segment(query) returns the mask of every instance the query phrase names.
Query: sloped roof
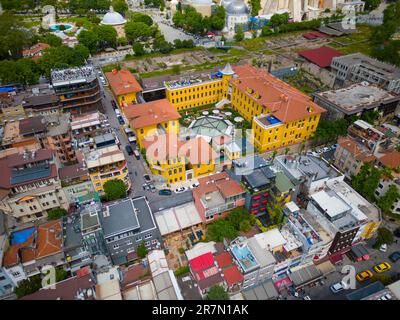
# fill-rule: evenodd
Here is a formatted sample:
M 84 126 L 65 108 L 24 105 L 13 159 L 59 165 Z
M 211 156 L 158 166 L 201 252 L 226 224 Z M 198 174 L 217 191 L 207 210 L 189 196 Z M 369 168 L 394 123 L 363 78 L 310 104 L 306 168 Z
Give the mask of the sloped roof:
M 330 47 L 328 47 L 324 46 L 319 48 L 307 50 L 302 51 L 298 53 L 299 55 L 300 56 L 306 59 L 322 68 L 325 68 L 330 66 L 333 58 L 335 57 L 339 57 L 343 55 L 342 53 Z
M 399 167 L 400 165 L 400 152 L 393 150 L 393 151 L 385 153 L 379 160 L 383 165 L 392 169 L 395 169 Z
M 290 122 L 326 112 L 326 110 L 314 103 L 310 97 L 286 83 L 276 78 L 272 75 L 264 70 L 258 69 L 249 64 L 233 67 L 237 76 L 230 79 L 230 83 L 241 91 L 252 100 L 264 107 L 263 114 L 269 113 L 273 115 L 282 122 Z M 249 88 L 255 93 L 248 93 Z
M 121 95 L 131 93 L 135 93 L 143 91 L 141 86 L 131 72 L 127 70 L 122 70 L 116 71 L 117 70 L 105 73 L 112 91 L 117 95 Z

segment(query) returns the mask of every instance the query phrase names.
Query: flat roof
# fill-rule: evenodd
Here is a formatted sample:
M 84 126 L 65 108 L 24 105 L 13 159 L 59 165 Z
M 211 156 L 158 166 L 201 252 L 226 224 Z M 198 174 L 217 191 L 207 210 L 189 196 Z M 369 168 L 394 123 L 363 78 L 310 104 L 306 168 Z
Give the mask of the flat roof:
M 318 98 L 331 104 L 338 108 L 346 114 L 353 114 L 363 110 L 366 108 L 371 109 L 383 103 L 387 103 L 393 101 L 400 100 L 399 96 L 373 84 L 357 83 L 345 88 L 335 90 L 331 90 L 313 94 Z
M 268 231 L 254 235 L 254 237 L 262 249 L 268 250 L 272 250 L 277 247 L 285 245 L 287 241 L 286 240 L 281 233 L 278 228 L 275 228 Z
M 243 290 L 242 293 L 246 301 L 247 300 L 269 300 L 277 298 L 279 294 L 274 285 L 273 281 L 269 278 L 268 280 L 258 285 L 246 290 Z
M 166 235 L 175 232 L 179 230 L 185 229 L 202 222 L 201 218 L 193 202 L 190 202 L 185 204 L 164 210 L 154 213 L 154 216 L 161 234 L 162 235 Z
M 298 269 L 290 273 L 289 276 L 290 279 L 296 287 L 302 286 L 306 284 L 316 280 L 322 277 L 323 275 L 321 271 L 314 265 L 313 264 Z
M 323 190 L 318 192 L 311 195 L 311 198 L 315 200 L 322 209 L 332 218 L 333 218 L 340 214 L 349 210 L 351 210 L 351 207 L 334 194 L 329 194 L 325 191 Z

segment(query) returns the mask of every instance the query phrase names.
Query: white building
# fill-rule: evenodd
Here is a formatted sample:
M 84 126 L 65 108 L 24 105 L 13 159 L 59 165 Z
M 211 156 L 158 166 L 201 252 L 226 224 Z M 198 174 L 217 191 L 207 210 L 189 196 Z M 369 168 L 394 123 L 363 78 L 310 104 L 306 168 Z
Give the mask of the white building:
M 246 24 L 249 20 L 250 15 L 250 11 L 246 3 L 242 0 L 225 0 L 220 3 L 224 6 L 226 13 L 226 20 L 225 27 L 223 31 L 227 32 L 229 36 L 233 36 L 236 31 L 236 26 Z

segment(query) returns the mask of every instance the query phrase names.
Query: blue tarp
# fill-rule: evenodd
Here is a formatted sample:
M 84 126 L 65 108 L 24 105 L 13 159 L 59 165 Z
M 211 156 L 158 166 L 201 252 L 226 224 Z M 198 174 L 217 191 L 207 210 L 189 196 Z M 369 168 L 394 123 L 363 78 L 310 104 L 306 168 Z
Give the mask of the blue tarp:
M 0 93 L 1 93 L 8 92 L 6 93 L 16 91 L 16 88 L 14 87 L 0 87 Z
M 14 232 L 11 237 L 11 245 L 15 245 L 23 243 L 34 233 L 35 229 L 34 227 L 26 229 L 20 231 Z

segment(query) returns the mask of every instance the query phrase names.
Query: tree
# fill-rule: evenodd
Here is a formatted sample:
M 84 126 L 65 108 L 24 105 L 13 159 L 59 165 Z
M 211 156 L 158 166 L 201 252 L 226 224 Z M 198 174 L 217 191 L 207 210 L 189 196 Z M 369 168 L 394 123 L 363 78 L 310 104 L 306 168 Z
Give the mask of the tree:
M 138 22 L 128 21 L 125 25 L 125 32 L 126 36 L 129 41 L 134 42 L 141 40 L 141 39 L 145 39 L 151 36 L 153 31 L 152 30 L 146 23 L 142 22 Z
M 115 11 L 120 13 L 120 14 L 124 15 L 127 10 L 128 12 L 128 7 L 127 3 L 123 0 L 113 0 L 111 3 L 112 6 Z
M 165 54 L 171 52 L 173 49 L 173 45 L 165 40 L 164 36 L 159 36 L 154 39 L 153 46 L 154 51 L 157 51 Z
M 372 202 L 375 198 L 375 191 L 378 186 L 381 177 L 381 173 L 379 170 L 369 163 L 364 163 L 360 170 L 358 174 L 352 178 L 352 185 L 358 192 Z
M 98 25 L 94 30 L 94 31 L 97 35 L 98 40 L 98 44 L 100 48 L 111 47 L 116 47 L 117 41 L 117 32 L 114 27 L 113 27 L 109 25 Z
M 117 44 L 120 46 L 124 46 L 128 44 L 128 41 L 126 37 L 121 37 L 117 38 Z
M 244 34 L 243 29 L 241 25 L 237 25 L 236 30 L 236 32 L 234 36 L 235 41 L 239 42 L 243 40 L 244 38 Z
M 250 0 L 251 8 L 251 15 L 254 17 L 258 15 L 258 13 L 261 9 L 261 7 L 260 0 Z
M 387 214 L 390 214 L 392 211 L 392 207 L 395 202 L 400 198 L 400 194 L 396 186 L 394 185 L 390 185 L 388 189 L 384 195 L 377 201 L 377 204 L 382 211 Z
M 274 224 L 279 225 L 283 222 L 284 217 L 283 212 L 283 205 L 279 202 L 270 202 L 267 206 L 268 212 L 271 220 Z
M 50 33 L 39 36 L 38 39 L 37 37 L 38 42 L 46 43 L 53 47 L 61 46 L 62 44 L 62 39 L 59 37 L 51 33 Z
M 245 232 L 249 230 L 255 223 L 255 218 L 253 215 L 249 214 L 247 210 L 242 207 L 237 207 L 230 212 L 228 217 L 227 219 L 234 228 L 239 231 L 243 231 Z
M 374 125 L 376 120 L 379 118 L 379 112 L 377 111 L 372 110 L 368 110 L 368 111 L 363 112 L 361 116 L 361 119 L 371 124 L 372 125 Z
M 143 259 L 144 258 L 147 256 L 148 251 L 146 247 L 145 248 L 145 244 L 143 240 L 139 246 L 138 245 L 136 252 L 137 250 L 137 253 L 138 257 Z
M 209 19 L 210 23 L 210 27 L 214 30 L 221 30 L 224 28 L 226 16 L 225 9 L 223 6 L 218 6 L 215 12 L 213 12 Z
M 218 220 L 208 225 L 206 233 L 207 233 L 207 238 L 211 241 L 219 242 L 223 241 L 224 238 L 231 239 L 231 240 L 237 237 L 238 233 L 238 232 L 230 222 L 226 219 L 218 219 Z
M 221 285 L 216 285 L 212 287 L 211 287 L 208 293 L 205 298 L 205 300 L 230 300 L 229 294 L 226 291 Z
M 141 22 L 145 23 L 149 26 L 151 26 L 153 25 L 153 21 L 151 17 L 149 15 L 139 12 L 132 12 L 130 16 L 130 20 L 134 21 L 135 22 Z
M 288 23 L 289 18 L 289 14 L 288 13 L 285 13 L 281 14 L 273 14 L 268 23 L 272 28 L 276 29 L 280 27 L 280 26 Z
M 17 17 L 12 14 L 8 12 L 4 12 L 1 16 L 0 23 L 0 60 L 12 58 L 17 58 L 21 56 L 22 51 L 25 46 L 32 44 L 32 33 L 23 28 L 20 21 Z
M 382 244 L 386 244 L 389 245 L 393 243 L 394 241 L 394 237 L 392 233 L 389 229 L 383 227 L 379 227 L 381 228 L 378 228 L 378 233 L 376 241 L 374 245 L 372 246 L 376 249 L 379 249 Z
M 42 288 L 42 280 L 40 275 L 35 275 L 18 283 L 18 285 L 15 290 L 15 294 L 16 294 L 18 299 L 24 297 L 24 296 L 32 294 Z
M 55 220 L 59 219 L 67 214 L 67 211 L 65 209 L 61 208 L 56 208 L 49 210 L 48 215 L 48 220 Z
M 101 20 L 94 11 L 89 11 L 86 16 L 91 23 L 92 21 L 92 23 L 97 25 L 98 24 L 102 21 Z
M 111 201 L 119 199 L 126 197 L 127 187 L 123 181 L 119 179 L 111 179 L 113 180 L 108 180 L 104 185 L 104 191 L 107 201 Z
M 99 40 L 96 32 L 86 31 L 88 30 L 82 30 L 78 35 L 77 40 L 78 38 L 79 43 L 82 44 L 89 49 L 90 53 L 95 53 L 97 50 L 97 45 Z
M 382 0 L 364 0 L 365 4 L 365 10 L 367 11 L 371 11 L 375 9 L 380 5 L 381 1 Z
M 135 56 L 142 56 L 146 53 L 145 52 L 143 45 L 140 43 L 137 42 L 132 45 L 132 46 Z

